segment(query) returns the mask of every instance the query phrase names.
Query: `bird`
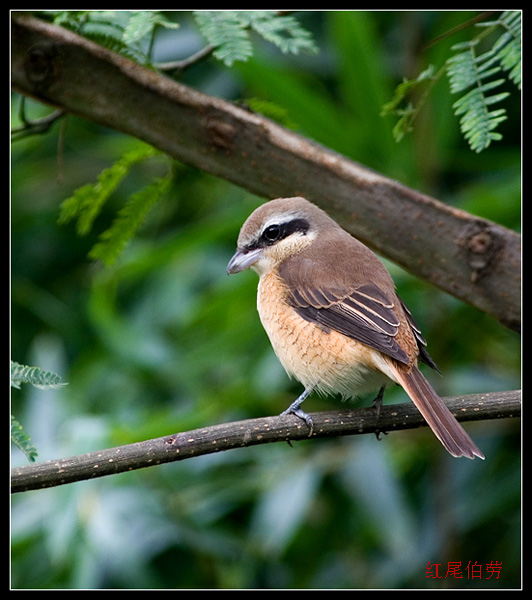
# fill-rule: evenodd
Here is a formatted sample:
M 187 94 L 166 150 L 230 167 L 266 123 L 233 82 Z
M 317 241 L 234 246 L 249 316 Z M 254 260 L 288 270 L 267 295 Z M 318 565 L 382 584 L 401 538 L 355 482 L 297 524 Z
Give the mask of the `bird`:
M 379 390 L 376 400 L 381 401 L 385 387 L 391 383 L 399 384 L 412 400 L 439 441 L 453 457 L 485 457 L 421 372 L 418 363 L 423 362 L 438 370 L 426 349 L 426 342 L 407 307 L 397 294 L 393 280 L 382 262 L 373 251 L 341 227 L 321 208 L 302 197 L 270 199 L 254 210 L 241 227 L 235 252 L 226 267 L 229 275 L 251 268 L 259 275 L 257 306 L 260 319 L 275 352 L 286 372 L 304 385 L 304 391 L 281 415 L 294 414 L 306 423 L 312 436 L 313 420 L 300 406 L 313 391 L 327 395 L 340 394 L 344 399 L 355 398 L 370 391 Z

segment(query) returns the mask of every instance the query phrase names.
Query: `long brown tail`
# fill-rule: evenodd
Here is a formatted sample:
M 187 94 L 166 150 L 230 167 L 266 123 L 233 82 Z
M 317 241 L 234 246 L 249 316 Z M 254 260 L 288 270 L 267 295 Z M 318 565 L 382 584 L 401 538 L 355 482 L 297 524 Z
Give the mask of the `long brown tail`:
M 472 459 L 476 456 L 482 459 L 485 457 L 431 386 L 417 367 L 412 368 L 408 373 L 394 366 L 393 370 L 398 380 L 418 409 L 438 439 L 451 455 L 458 457 L 463 456 Z

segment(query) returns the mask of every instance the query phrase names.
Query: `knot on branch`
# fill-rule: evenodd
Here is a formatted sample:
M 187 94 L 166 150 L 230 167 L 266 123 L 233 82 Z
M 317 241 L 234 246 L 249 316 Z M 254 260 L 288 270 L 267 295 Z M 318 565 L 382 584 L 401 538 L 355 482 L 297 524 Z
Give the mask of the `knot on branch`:
M 28 81 L 34 85 L 36 90 L 46 90 L 56 78 L 55 59 L 57 55 L 57 45 L 54 43 L 44 42 L 36 44 L 29 49 L 26 56 L 24 65 L 25 71 Z
M 205 128 L 210 140 L 215 147 L 227 151 L 232 150 L 237 132 L 236 127 L 219 116 L 208 116 L 205 122 Z
M 471 269 L 471 283 L 477 282 L 480 277 L 487 274 L 503 250 L 504 243 L 490 225 L 481 221 L 476 221 L 467 226 L 460 246 L 465 248 L 467 262 Z

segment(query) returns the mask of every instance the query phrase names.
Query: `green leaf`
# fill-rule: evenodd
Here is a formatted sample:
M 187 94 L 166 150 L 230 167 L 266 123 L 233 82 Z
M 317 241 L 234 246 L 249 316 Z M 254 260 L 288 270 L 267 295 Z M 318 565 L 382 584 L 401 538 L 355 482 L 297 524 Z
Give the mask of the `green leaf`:
M 150 157 L 159 154 L 158 150 L 146 144 L 140 144 L 135 148 L 128 152 L 110 167 L 102 171 L 98 176 L 96 183 L 85 185 L 75 191 L 72 196 L 63 201 L 60 208 L 59 224 L 65 224 L 77 217 L 77 230 L 80 235 L 85 235 L 90 232 L 92 225 L 105 203 L 133 166 Z
M 226 66 L 230 66 L 236 61 L 245 61 L 251 56 L 253 52 L 249 34 L 246 28 L 246 23 L 242 21 L 238 11 L 194 11 L 194 17 L 202 34 L 206 37 L 208 41 L 215 49 L 213 55 L 220 60 L 222 60 Z
M 92 248 L 89 254 L 89 258 L 102 260 L 108 266 L 114 263 L 142 222 L 147 212 L 167 191 L 171 182 L 171 176 L 161 178 L 156 178 L 143 189 L 131 196 L 126 204 L 119 212 L 117 217 L 110 228 L 103 232 L 100 237 L 100 241 Z
M 278 15 L 273 11 L 248 11 L 249 22 L 251 27 L 266 40 L 277 46 L 284 53 L 290 53 L 297 54 L 302 51 L 305 51 L 314 53 L 318 51 L 317 47 L 312 38 L 312 35 L 300 25 L 293 15 Z
M 60 376 L 52 372 L 45 371 L 37 367 L 30 367 L 25 365 L 21 365 L 17 362 L 11 361 L 11 386 L 19 389 L 21 383 L 29 383 L 40 389 L 55 389 L 67 384 L 61 382 Z
M 170 21 L 159 11 L 146 11 L 136 10 L 131 12 L 131 15 L 123 32 L 123 40 L 128 44 L 135 44 L 144 38 L 150 36 L 158 25 L 168 29 L 177 29 L 180 25 Z
M 395 140 L 399 142 L 405 135 L 413 130 L 413 121 L 419 113 L 425 102 L 432 85 L 439 79 L 441 73 L 435 74 L 433 65 L 429 65 L 427 69 L 422 72 L 414 79 L 404 79 L 403 82 L 396 87 L 393 98 L 387 103 L 383 105 L 380 114 L 381 116 L 394 115 L 400 117 L 394 127 L 392 131 Z M 411 102 L 407 102 L 407 96 L 413 89 L 428 82 L 429 86 L 423 94 L 415 107 Z
M 67 384 L 62 382 L 60 376 L 52 372 L 45 371 L 38 367 L 25 366 L 11 360 L 11 386 L 20 389 L 20 383 L 29 383 L 39 389 L 56 389 Z M 33 462 L 37 455 L 37 451 L 31 442 L 31 438 L 25 433 L 22 427 L 15 418 L 11 415 L 11 439 L 25 454 L 29 460 Z
M 501 17 L 500 21 L 502 25 L 508 29 L 507 33 L 500 39 L 496 49 L 502 68 L 509 73 L 509 79 L 521 89 L 521 14 L 517 11 L 506 11 Z
M 455 54 L 448 58 L 445 65 L 452 94 L 464 93 L 453 105 L 457 116 L 462 115 L 459 127 L 473 150 L 479 152 L 489 146 L 492 141 L 501 139 L 501 135 L 493 131 L 506 117 L 504 109 L 489 112 L 488 107 L 505 99 L 510 93 L 491 94 L 487 93 L 503 84 L 506 79 L 489 79 L 506 71 L 508 78 L 520 88 L 521 84 L 521 16 L 519 11 L 506 11 L 495 21 L 476 23 L 477 27 L 482 27 L 484 31 L 470 40 L 454 44 L 451 49 Z M 412 123 L 437 77 L 432 75 L 432 83 L 415 107 L 406 101 L 406 96 L 412 88 L 424 79 L 425 71 L 415 79 L 403 81 L 397 88 L 391 101 L 383 106 L 381 115 L 394 114 L 400 117 L 393 130 L 394 137 L 398 141 L 407 133 L 412 130 Z M 498 31 L 499 35 L 487 50 L 480 54 L 477 49 L 486 47 L 486 38 Z
M 254 53 L 248 30 L 252 29 L 266 40 L 277 46 L 282 52 L 296 54 L 302 51 L 316 52 L 317 48 L 310 33 L 302 27 L 292 15 L 279 15 L 277 11 L 193 11 L 194 17 L 201 32 L 215 49 L 213 55 L 230 67 L 235 61 L 245 61 Z
M 34 462 L 38 454 L 31 441 L 31 439 L 24 431 L 22 427 L 15 418 L 11 415 L 11 440 L 22 451 L 31 462 Z
M 493 94 L 488 93 L 504 84 L 505 78 L 489 79 L 503 70 L 509 72 L 510 79 L 520 86 L 520 14 L 513 12 L 505 12 L 497 21 L 481 24 L 486 30 L 471 41 L 454 45 L 451 50 L 460 50 L 459 53 L 449 58 L 446 63 L 451 93 L 467 92 L 453 104 L 456 116 L 461 115 L 460 124 L 461 130 L 473 151 L 479 152 L 488 147 L 492 141 L 501 139 L 502 135 L 493 130 L 507 117 L 503 108 L 491 112 L 488 107 L 505 99 L 510 94 L 506 92 Z M 504 27 L 503 32 L 494 42 L 489 50 L 477 56 L 477 47 L 483 38 L 498 27 Z

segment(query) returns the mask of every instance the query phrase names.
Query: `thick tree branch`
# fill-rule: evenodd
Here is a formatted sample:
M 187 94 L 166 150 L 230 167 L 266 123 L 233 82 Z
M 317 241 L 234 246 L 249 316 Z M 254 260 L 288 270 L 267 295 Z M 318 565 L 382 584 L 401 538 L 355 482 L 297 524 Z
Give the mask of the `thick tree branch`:
M 266 197 L 301 195 L 323 207 L 350 232 L 382 254 L 453 295 L 492 315 L 514 330 L 520 329 L 520 236 L 504 227 L 453 208 L 406 187 L 308 140 L 258 115 L 175 82 L 68 31 L 41 21 L 26 14 L 15 14 L 12 23 L 12 77 L 14 89 L 48 104 L 144 140 L 179 160 L 224 178 Z
M 268 417 L 221 424 L 141 442 L 62 459 L 48 461 L 34 465 L 18 467 L 12 470 L 12 493 L 58 486 L 69 483 L 115 474 L 226 450 L 274 442 L 309 439 L 307 427 L 297 417 L 291 416 Z M 420 413 L 412 403 L 382 406 L 378 414 L 374 407 L 337 411 L 313 413 L 314 431 L 312 438 L 363 434 L 415 428 L 426 424 Z M 446 403 L 459 420 L 467 421 L 521 416 L 521 391 L 510 391 L 445 398 Z

